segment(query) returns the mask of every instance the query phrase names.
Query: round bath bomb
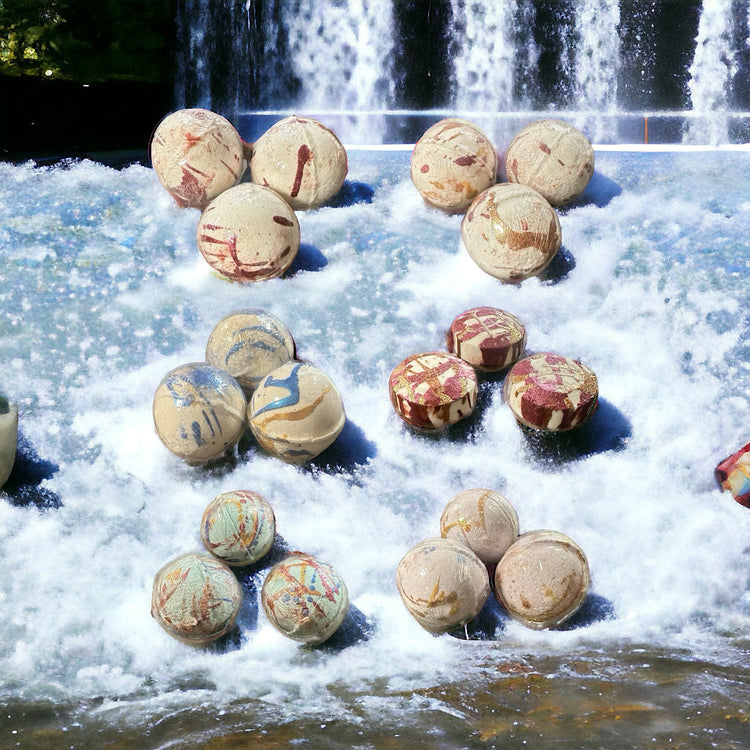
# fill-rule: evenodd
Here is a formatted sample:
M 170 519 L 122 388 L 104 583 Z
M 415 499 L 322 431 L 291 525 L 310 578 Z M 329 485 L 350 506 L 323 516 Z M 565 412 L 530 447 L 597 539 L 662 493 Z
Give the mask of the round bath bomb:
M 208 506 L 203 513 L 201 528 L 201 542 L 210 553 L 230 566 L 242 566 L 251 564 L 262 558 L 272 547 L 275 536 L 275 516 L 269 501 L 257 492 L 242 490 L 220 493 Z
M 197 229 L 197 244 L 202 255 L 212 268 L 227 278 L 237 281 L 260 281 L 281 276 L 293 262 L 300 246 L 300 227 L 295 213 L 279 194 L 269 188 L 251 183 L 243 183 L 225 191 L 208 204 L 201 215 Z
M 307 554 L 296 554 L 279 562 L 269 572 L 261 589 L 261 601 L 264 612 L 273 626 L 289 638 L 311 645 L 320 644 L 332 636 L 341 625 L 349 610 L 348 592 L 344 581 L 331 566 Z
M 196 108 L 179 110 L 165 117 L 154 131 L 150 145 L 150 156 L 153 168 L 160 182 L 181 207 L 202 208 L 218 195 L 239 182 L 245 170 L 244 142 L 230 122 L 220 115 L 204 109 Z
M 519 533 L 519 524 L 517 512 L 510 502 L 498 492 L 487 489 L 469 489 L 454 496 L 444 508 L 440 521 L 441 536 L 467 545 L 480 559 L 485 565 L 496 563 L 517 538 Z
M 151 614 L 168 633 L 182 642 L 192 645 L 201 645 L 214 640 L 227 633 L 234 623 L 242 602 L 242 592 L 239 582 L 229 567 L 209 554 L 188 553 L 180 556 L 163 566 L 155 576 L 152 592 Z
M 287 462 L 301 464 L 313 459 L 333 443 L 345 425 L 346 417 L 341 397 L 331 380 L 322 371 L 306 362 L 289 361 L 272 371 L 259 385 L 253 394 L 247 410 L 250 427 L 259 444 L 271 454 Z
M 562 206 L 571 202 L 584 191 L 594 173 L 594 150 L 588 138 L 578 129 L 566 122 L 553 119 L 546 119 L 531 123 L 519 132 L 507 148 L 505 160 L 508 181 L 525 185 L 535 189 L 553 206 Z
M 253 182 L 269 187 L 276 191 L 296 210 L 303 210 L 319 207 L 341 190 L 348 171 L 348 159 L 346 150 L 332 130 L 314 119 L 296 116 L 290 116 L 274 124 L 254 143 L 250 166 L 250 175 Z
M 488 274 L 506 283 L 515 283 L 538 274 L 546 268 L 560 248 L 562 239 L 560 223 L 556 212 L 538 192 L 526 186 L 507 183 L 502 183 L 489 188 L 478 196 L 470 206 L 461 223 L 461 236 L 468 254 L 480 268 Z
M 392 370 L 389 380 L 390 397 L 394 410 L 406 422 L 417 427 L 427 429 L 438 429 L 455 423 L 471 415 L 476 404 L 478 389 L 477 377 L 473 368 L 459 357 L 443 352 L 427 352 L 407 357 Z
M 18 438 L 18 408 L 4 397 L 0 395 L 0 489 L 4 485 L 10 476 L 15 462 Z
M 511 616 L 533 629 L 543 629 L 558 626 L 567 620 L 581 607 L 589 591 L 590 579 L 588 563 L 585 555 L 578 545 L 565 535 L 555 531 L 539 530 L 523 534 L 512 544 L 496 567 L 494 579 L 496 596 Z
M 489 372 L 501 370 L 513 364 L 522 354 L 525 348 L 527 339 L 525 326 L 518 318 L 503 310 L 491 307 L 476 307 L 459 314 L 453 321 L 446 337 L 448 351 L 454 353 L 474 367 Z
M 209 337 L 206 349 L 206 360 L 209 364 L 224 369 L 236 379 L 246 393 L 250 394 L 268 373 L 295 357 L 296 347 L 292 335 L 283 323 L 276 317 L 262 310 L 248 309 L 234 312 L 224 317 L 216 324 Z
M 579 361 L 555 353 L 539 352 L 518 361 L 510 370 L 505 380 L 503 392 L 504 397 L 518 421 L 531 428 L 548 431 L 565 431 L 578 427 L 587 421 L 594 412 L 598 401 L 598 381 L 593 371 Z
M 246 400 L 243 390 L 234 378 L 223 370 L 204 363 L 189 363 L 171 370 L 162 380 L 156 390 L 153 400 L 153 418 L 157 433 L 162 442 L 171 452 L 190 463 L 199 464 L 218 458 L 236 446 L 246 427 Z
M 445 538 L 433 538 L 422 541 L 409 550 L 399 563 L 397 570 L 397 586 L 404 605 L 422 627 L 433 633 L 442 633 L 470 622 L 481 610 L 490 594 L 489 578 L 485 566 L 476 554 L 464 544 Z

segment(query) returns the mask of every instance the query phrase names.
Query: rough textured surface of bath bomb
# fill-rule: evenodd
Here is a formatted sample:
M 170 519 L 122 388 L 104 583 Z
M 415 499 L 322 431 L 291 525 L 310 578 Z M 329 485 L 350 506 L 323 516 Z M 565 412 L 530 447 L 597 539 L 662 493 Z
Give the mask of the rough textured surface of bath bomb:
M 291 333 L 281 321 L 270 313 L 256 309 L 238 310 L 225 316 L 216 324 L 209 337 L 206 349 L 206 360 L 209 364 L 226 370 L 238 381 L 247 394 L 251 394 L 263 378 L 270 372 L 295 357 L 296 346 Z
M 18 438 L 18 411 L 17 406 L 11 403 L 4 397 L 0 395 L 0 489 L 5 483 L 11 474 L 15 461 Z
M 434 538 L 422 541 L 409 550 L 399 563 L 396 577 L 398 590 L 406 608 L 422 627 L 433 633 L 442 633 L 470 622 L 481 610 L 490 594 L 489 578 L 485 566 L 474 552 L 465 545 L 448 538 Z
M 261 601 L 264 612 L 273 626 L 286 636 L 309 645 L 317 645 L 331 637 L 341 625 L 349 609 L 349 601 L 347 588 L 343 580 L 331 566 L 309 555 L 297 554 L 278 562 L 269 572 L 261 589 Z
M 561 246 L 562 237 L 559 219 L 554 209 L 537 191 L 523 185 L 504 183 L 489 188 L 477 197 L 466 212 L 461 224 L 461 236 L 468 254 L 481 269 L 490 275 L 506 283 L 515 283 L 538 274 L 546 268 Z
M 497 178 L 497 152 L 481 130 L 470 122 L 456 118 L 446 118 L 428 128 L 415 145 L 411 158 L 411 179 L 416 188 L 426 202 L 440 209 L 451 213 L 464 211 L 477 195 L 495 183 Z
M 715 470 L 715 478 L 722 490 L 728 490 L 739 504 L 745 507 L 750 507 L 750 442 L 718 464 Z
M 494 490 L 484 489 L 469 489 L 455 495 L 444 508 L 440 521 L 441 536 L 467 545 L 480 559 L 484 564 L 495 564 L 517 538 L 519 533 L 519 524 L 517 512 L 511 503 L 502 495 Z
M 570 203 L 584 191 L 594 173 L 594 150 L 588 138 L 574 126 L 561 120 L 545 119 L 529 124 L 518 133 L 506 150 L 505 164 L 508 181 L 526 185 L 536 190 L 553 206 L 561 206 Z
M 191 645 L 201 645 L 214 640 L 227 633 L 234 623 L 242 602 L 242 592 L 239 582 L 229 567 L 210 555 L 189 553 L 180 556 L 163 566 L 155 576 L 152 592 L 151 614 L 168 633 L 179 640 Z
M 389 390 L 391 402 L 398 416 L 411 425 L 425 429 L 438 429 L 455 423 L 471 415 L 476 404 L 478 389 L 477 377 L 473 368 L 459 357 L 443 352 L 426 352 L 407 357 L 392 370 L 389 379 Z
M 511 616 L 533 629 L 543 629 L 558 626 L 570 618 L 582 605 L 587 595 L 590 583 L 589 566 L 585 555 L 578 545 L 562 533 L 546 530 L 540 530 L 522 534 L 507 551 L 496 567 L 494 579 L 497 598 Z
M 338 391 L 328 376 L 308 362 L 290 361 L 270 372 L 256 389 L 248 406 L 248 417 L 251 430 L 260 445 L 273 455 L 287 462 L 302 464 L 316 457 L 333 443 L 345 425 L 346 417 L 342 400 Z
M 275 517 L 272 507 L 266 498 L 256 492 L 244 490 L 237 490 L 219 494 L 207 507 L 202 515 L 201 532 L 201 540 L 204 546 L 210 553 L 230 566 L 238 566 L 249 565 L 261 559 L 272 547 L 275 536 Z
M 295 210 L 304 210 L 318 207 L 330 199 L 341 189 L 348 171 L 348 159 L 346 150 L 332 130 L 316 120 L 304 117 L 290 116 L 274 124 L 254 143 L 250 166 L 251 181 L 271 188 L 280 194 Z
M 459 314 L 453 321 L 446 337 L 448 351 L 454 353 L 472 366 L 485 371 L 498 371 L 510 366 L 521 356 L 525 348 L 527 338 L 525 326 L 518 318 L 503 310 L 492 307 L 476 307 Z
M 550 431 L 565 431 L 578 427 L 586 422 L 594 412 L 598 401 L 598 381 L 593 371 L 581 362 L 555 353 L 543 352 L 533 354 L 517 362 L 510 370 L 505 380 L 503 392 L 504 398 L 519 422 L 534 429 Z
M 223 370 L 204 363 L 189 363 L 171 370 L 158 385 L 153 400 L 153 418 L 157 433 L 162 442 L 171 452 L 190 463 L 199 464 L 218 458 L 233 448 L 238 442 L 246 427 L 246 400 L 243 390 L 234 378 Z
M 197 229 L 197 245 L 204 259 L 220 274 L 235 281 L 260 281 L 281 276 L 290 266 L 297 254 L 300 242 L 300 227 L 295 213 L 279 194 L 269 188 L 251 183 L 243 183 L 225 191 L 209 203 L 201 215 Z
M 160 182 L 181 207 L 203 208 L 210 201 L 221 193 L 239 182 L 245 170 L 244 143 L 231 123 L 219 114 L 203 109 L 195 108 L 179 110 L 165 117 L 154 131 L 150 145 L 150 157 L 153 168 Z

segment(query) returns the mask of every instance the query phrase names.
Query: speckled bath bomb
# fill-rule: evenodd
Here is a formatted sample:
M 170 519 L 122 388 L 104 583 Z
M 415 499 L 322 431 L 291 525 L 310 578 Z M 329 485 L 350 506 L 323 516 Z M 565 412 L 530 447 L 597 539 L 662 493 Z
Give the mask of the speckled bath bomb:
M 17 449 L 18 433 L 18 408 L 4 397 L 0 395 L 0 489 L 6 483 L 13 469 Z
M 248 406 L 248 417 L 251 430 L 260 445 L 273 455 L 287 462 L 301 464 L 313 459 L 331 445 L 342 431 L 346 421 L 344 406 L 339 393 L 330 378 L 311 364 L 299 361 L 289 361 L 269 373 L 256 389 Z
M 251 183 L 243 183 L 225 191 L 211 202 L 202 213 L 197 228 L 197 244 L 202 255 L 212 268 L 229 279 L 245 282 L 266 280 L 280 276 L 288 269 L 298 252 L 300 243 L 300 227 L 295 213 L 279 194 L 269 188 Z
M 510 370 L 505 380 L 503 392 L 504 398 L 519 422 L 534 429 L 549 431 L 565 431 L 581 426 L 593 415 L 598 401 L 598 381 L 593 371 L 579 361 L 555 353 L 539 352 L 518 361 Z
M 470 309 L 458 315 L 453 321 L 446 337 L 448 351 L 454 353 L 474 367 L 484 371 L 498 371 L 510 366 L 521 356 L 525 348 L 527 338 L 525 326 L 518 318 L 501 309 L 483 306 Z
M 261 601 L 264 612 L 273 626 L 289 638 L 310 645 L 317 645 L 329 639 L 341 625 L 347 614 L 350 606 L 347 588 L 343 580 L 331 566 L 309 555 L 296 554 L 279 562 L 269 572 L 261 589 Z
M 586 556 L 578 545 L 563 533 L 547 530 L 539 530 L 523 534 L 512 544 L 496 567 L 494 579 L 496 596 L 511 616 L 533 629 L 543 629 L 557 626 L 563 623 L 579 610 L 588 593 L 590 582 L 589 568 Z
M 155 576 L 152 592 L 151 614 L 168 633 L 182 642 L 192 645 L 201 645 L 214 640 L 227 633 L 234 623 L 242 602 L 242 592 L 239 582 L 228 566 L 208 554 L 189 553 L 180 556 L 163 566 Z
M 518 133 L 506 150 L 505 162 L 508 181 L 525 185 L 537 190 L 552 206 L 562 206 L 571 202 L 584 191 L 594 173 L 594 150 L 588 138 L 578 129 L 566 122 L 553 119 L 545 119 L 529 124 Z
M 411 179 L 416 188 L 426 202 L 435 207 L 450 213 L 463 212 L 477 195 L 495 183 L 497 178 L 497 152 L 482 131 L 470 121 L 454 118 L 446 118 L 428 128 L 415 145 L 411 158 Z
M 179 110 L 165 117 L 154 131 L 150 145 L 150 155 L 153 168 L 160 182 L 181 207 L 203 208 L 210 201 L 221 193 L 239 182 L 245 170 L 244 143 L 231 123 L 219 114 L 203 109 L 195 108 Z
M 348 159 L 346 150 L 332 130 L 316 120 L 304 117 L 292 116 L 279 121 L 270 128 L 254 143 L 250 166 L 251 181 L 271 188 L 279 193 L 295 210 L 303 210 L 319 207 L 340 191 L 348 171 Z
M 153 417 L 156 430 L 161 441 L 172 453 L 192 464 L 200 464 L 220 457 L 236 445 L 246 428 L 246 400 L 243 390 L 234 378 L 223 370 L 204 363 L 189 363 L 171 370 L 158 385 L 153 400 Z
M 273 370 L 288 361 L 294 359 L 296 350 L 295 342 L 289 330 L 278 318 L 267 312 L 256 309 L 246 309 L 237 311 L 225 316 L 216 324 L 209 337 L 206 349 L 206 360 L 209 364 L 226 370 L 237 380 L 247 394 L 251 394 L 263 378 Z
M 465 545 L 450 539 L 438 537 L 422 541 L 409 550 L 399 563 L 396 576 L 397 586 L 402 600 L 407 609 L 422 627 L 433 633 L 442 633 L 470 622 L 481 610 L 490 594 L 489 578 L 485 566 L 476 554 Z
M 207 551 L 230 566 L 240 566 L 249 565 L 261 559 L 272 547 L 275 536 L 275 516 L 269 501 L 257 492 L 242 490 L 220 493 L 208 506 L 203 513 L 201 525 L 201 540 Z
M 511 503 L 502 495 L 494 490 L 484 489 L 469 489 L 455 495 L 444 508 L 440 521 L 441 536 L 467 545 L 480 559 L 484 564 L 495 564 L 517 538 L 519 533 L 519 524 L 517 512 Z
M 476 373 L 470 365 L 458 357 L 444 352 L 427 352 L 409 356 L 398 364 L 392 371 L 389 378 L 389 390 L 391 402 L 397 415 L 407 423 L 423 429 L 438 429 L 454 424 L 472 414 L 477 401 L 478 385 Z
M 480 268 L 488 274 L 506 283 L 515 283 L 540 273 L 549 265 L 561 246 L 562 237 L 559 219 L 554 209 L 537 191 L 523 185 L 504 183 L 493 186 L 480 194 L 469 207 L 461 223 L 461 236 L 468 254 Z

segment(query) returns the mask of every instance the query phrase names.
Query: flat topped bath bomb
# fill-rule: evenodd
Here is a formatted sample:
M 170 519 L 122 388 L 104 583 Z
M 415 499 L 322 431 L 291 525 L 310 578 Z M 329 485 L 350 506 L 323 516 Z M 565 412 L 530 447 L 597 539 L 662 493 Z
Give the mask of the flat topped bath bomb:
M 225 316 L 216 324 L 209 337 L 206 349 L 206 360 L 209 364 L 226 370 L 238 381 L 247 394 L 251 394 L 263 378 L 273 370 L 295 357 L 296 347 L 291 333 L 281 321 L 270 313 L 256 309 L 246 309 L 237 311 Z
M 151 609 L 151 614 L 168 633 L 182 642 L 192 645 L 201 645 L 214 640 L 227 633 L 234 623 L 242 602 L 242 592 L 239 582 L 229 567 L 209 554 L 188 553 L 180 556 L 163 566 L 157 573 L 153 583 Z
M 208 204 L 201 216 L 197 228 L 197 244 L 202 255 L 212 268 L 229 279 L 246 282 L 266 280 L 280 276 L 288 269 L 298 252 L 300 243 L 300 227 L 295 213 L 279 194 L 269 188 L 251 183 L 243 183 L 225 191 Z
M 464 211 L 477 195 L 495 183 L 497 178 L 497 152 L 482 131 L 471 122 L 456 118 L 446 118 L 428 128 L 417 142 L 412 152 L 410 169 L 412 182 L 425 201 L 436 208 L 452 213 Z
M 250 164 L 250 174 L 253 182 L 269 187 L 278 192 L 296 211 L 319 207 L 341 190 L 348 171 L 348 159 L 346 150 L 332 130 L 316 120 L 304 117 L 292 116 L 279 121 L 270 128 L 254 143 Z
M 489 578 L 485 566 L 476 554 L 464 544 L 445 538 L 434 538 L 422 541 L 407 552 L 398 565 L 396 580 L 400 596 L 406 608 L 422 627 L 433 633 L 442 633 L 470 622 L 481 610 L 490 594 Z
M 309 555 L 296 554 L 279 562 L 269 572 L 261 589 L 261 601 L 264 612 L 273 626 L 286 636 L 309 645 L 317 645 L 329 639 L 341 625 L 350 607 L 347 588 L 343 580 L 331 566 Z
M 204 109 L 195 108 L 176 111 L 165 117 L 154 131 L 150 145 L 150 155 L 153 168 L 160 182 L 181 207 L 202 208 L 218 195 L 239 182 L 245 170 L 244 142 L 230 122 L 220 115 Z
M 474 367 L 484 371 L 498 371 L 510 366 L 521 356 L 525 348 L 527 339 L 525 326 L 518 318 L 501 309 L 483 306 L 470 309 L 458 315 L 453 321 L 446 337 L 448 351 L 454 353 Z
M 468 254 L 480 268 L 488 274 L 506 283 L 515 283 L 540 273 L 547 267 L 560 248 L 562 239 L 560 223 L 556 212 L 540 193 L 526 186 L 507 183 L 502 183 L 489 188 L 477 197 L 466 212 L 461 224 L 461 236 Z
M 438 429 L 455 423 L 471 415 L 476 404 L 478 389 L 477 377 L 473 368 L 459 357 L 443 352 L 436 351 L 416 354 L 406 358 L 393 369 L 389 378 L 389 392 L 393 408 L 401 419 L 414 426 L 425 429 Z
M 505 380 L 503 392 L 504 398 L 518 421 L 534 429 L 549 431 L 564 431 L 578 427 L 587 421 L 593 414 L 598 401 L 598 381 L 593 371 L 577 360 L 553 353 L 543 352 L 533 354 L 519 361 L 512 367 Z
M 236 445 L 246 429 L 246 399 L 241 387 L 233 377 L 223 370 L 204 363 L 189 363 L 171 370 L 158 385 L 153 400 L 153 419 L 158 436 L 168 450 L 192 464 L 200 464 L 220 457 Z
M 594 173 L 594 150 L 588 138 L 574 126 L 561 120 L 547 119 L 530 123 L 517 134 L 506 150 L 505 162 L 508 181 L 525 185 L 537 190 L 552 206 L 562 206 L 571 202 L 584 191 Z
M 589 566 L 585 555 L 579 546 L 564 534 L 554 531 L 540 530 L 522 534 L 507 551 L 496 567 L 494 579 L 496 596 L 511 616 L 533 629 L 543 629 L 558 626 L 570 618 L 582 605 L 588 593 L 590 582 Z
M 240 566 L 249 565 L 261 559 L 272 547 L 275 537 L 275 517 L 272 507 L 266 498 L 256 492 L 243 490 L 220 493 L 207 507 L 202 515 L 201 530 L 201 540 L 204 546 L 210 553 L 230 566 Z
M 4 485 L 10 476 L 15 462 L 18 438 L 18 411 L 17 406 L 11 403 L 4 397 L 0 395 L 0 489 Z

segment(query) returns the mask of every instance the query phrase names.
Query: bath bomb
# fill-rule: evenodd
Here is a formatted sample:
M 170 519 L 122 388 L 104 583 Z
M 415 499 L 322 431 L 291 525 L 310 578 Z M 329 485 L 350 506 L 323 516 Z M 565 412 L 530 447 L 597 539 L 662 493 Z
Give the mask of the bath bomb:
M 561 245 L 562 237 L 559 219 L 554 209 L 537 191 L 523 185 L 504 183 L 489 188 L 476 197 L 463 218 L 460 231 L 463 243 L 469 255 L 480 268 L 488 274 L 506 283 L 516 283 L 542 272 L 555 256 Z
M 465 545 L 451 539 L 439 537 L 425 540 L 417 544 L 406 553 L 398 565 L 396 580 L 399 593 L 406 608 L 422 627 L 433 633 L 442 633 L 470 622 L 481 610 L 490 594 L 489 578 L 485 566 L 476 554 Z
M 579 130 L 570 124 L 560 120 L 546 119 L 530 123 L 518 133 L 506 150 L 505 162 L 508 181 L 525 185 L 536 190 L 553 206 L 562 206 L 571 202 L 584 191 L 594 173 L 594 150 L 588 138 Z
M 477 369 L 490 372 L 504 369 L 517 361 L 524 351 L 527 339 L 525 326 L 518 318 L 503 310 L 492 307 L 476 307 L 462 313 L 455 317 L 446 336 L 448 351 L 454 353 Z
M 455 495 L 446 505 L 440 519 L 440 530 L 443 537 L 465 544 L 476 554 L 485 565 L 496 563 L 517 538 L 519 533 L 519 524 L 518 515 L 512 504 L 502 495 L 494 490 L 484 489 L 469 489 Z
M 477 195 L 495 183 L 497 178 L 498 159 L 496 150 L 481 130 L 471 122 L 456 118 L 446 118 L 427 129 L 417 142 L 412 152 L 410 169 L 412 182 L 425 201 L 435 207 L 450 213 L 463 212 Z
M 722 490 L 728 490 L 740 505 L 750 508 L 750 442 L 718 464 L 714 472 L 715 478 Z
M 247 412 L 251 430 L 260 445 L 273 455 L 287 462 L 301 464 L 313 459 L 331 445 L 342 431 L 346 421 L 344 406 L 339 393 L 330 378 L 317 368 L 307 362 L 289 361 L 269 373 L 256 389 L 249 403 Z
M 505 380 L 503 392 L 504 398 L 519 422 L 531 428 L 547 431 L 566 431 L 583 425 L 594 413 L 598 400 L 598 381 L 593 371 L 579 361 L 555 353 L 539 352 L 518 361 L 510 370 Z
M 280 276 L 288 269 L 298 252 L 300 243 L 300 227 L 295 213 L 282 197 L 269 188 L 251 183 L 243 183 L 225 191 L 209 203 L 201 215 L 197 229 L 197 243 L 202 256 L 215 271 L 232 280 L 245 282 L 266 280 Z
M 394 411 L 406 422 L 422 429 L 438 429 L 455 423 L 471 415 L 476 404 L 478 389 L 477 377 L 473 368 L 460 358 L 445 352 L 434 351 L 412 355 L 401 361 L 392 371 L 389 378 L 389 392 Z
M 239 582 L 229 567 L 209 554 L 186 553 L 163 566 L 157 573 L 153 583 L 151 609 L 151 614 L 168 633 L 182 642 L 192 645 L 201 645 L 214 640 L 227 633 L 234 623 L 242 602 L 242 592 Z
M 590 582 L 589 568 L 586 556 L 578 545 L 563 533 L 547 530 L 539 530 L 523 534 L 511 545 L 496 567 L 494 578 L 496 596 L 511 616 L 533 629 L 543 629 L 558 626 L 570 618 L 582 605 L 588 593 Z
M 317 645 L 329 639 L 341 625 L 347 614 L 350 606 L 347 588 L 342 578 L 330 565 L 306 554 L 295 554 L 279 562 L 269 571 L 261 590 L 261 601 L 264 612 L 273 626 L 283 634 L 291 639 L 310 645 Z
M 244 309 L 226 315 L 215 325 L 208 339 L 206 350 L 206 361 L 213 366 L 224 369 L 238 381 L 247 394 L 251 394 L 263 378 L 273 370 L 295 357 L 296 347 L 291 333 L 281 321 L 270 313 L 257 309 Z
M 244 143 L 231 123 L 219 114 L 203 109 L 195 108 L 179 110 L 166 116 L 155 129 L 150 144 L 150 156 L 153 168 L 160 182 L 181 207 L 203 208 L 214 198 L 227 189 L 239 183 L 245 169 Z
M 296 210 L 303 210 L 319 207 L 341 190 L 348 171 L 348 159 L 346 150 L 332 130 L 316 120 L 304 117 L 290 116 L 274 124 L 254 143 L 250 166 L 251 181 L 269 187 L 276 191 Z
M 269 501 L 257 492 L 242 490 L 220 493 L 205 509 L 202 518 L 200 535 L 204 547 L 213 555 L 228 565 L 233 566 L 249 565 L 261 559 L 272 547 L 275 537 L 275 516 Z
M 6 483 L 13 469 L 17 449 L 18 433 L 18 408 L 4 397 L 0 395 L 0 489 Z
M 246 400 L 243 390 L 234 378 L 223 370 L 204 363 L 189 363 L 171 370 L 158 385 L 153 400 L 153 419 L 158 436 L 168 450 L 192 464 L 200 464 L 220 457 L 235 446 L 246 429 Z

